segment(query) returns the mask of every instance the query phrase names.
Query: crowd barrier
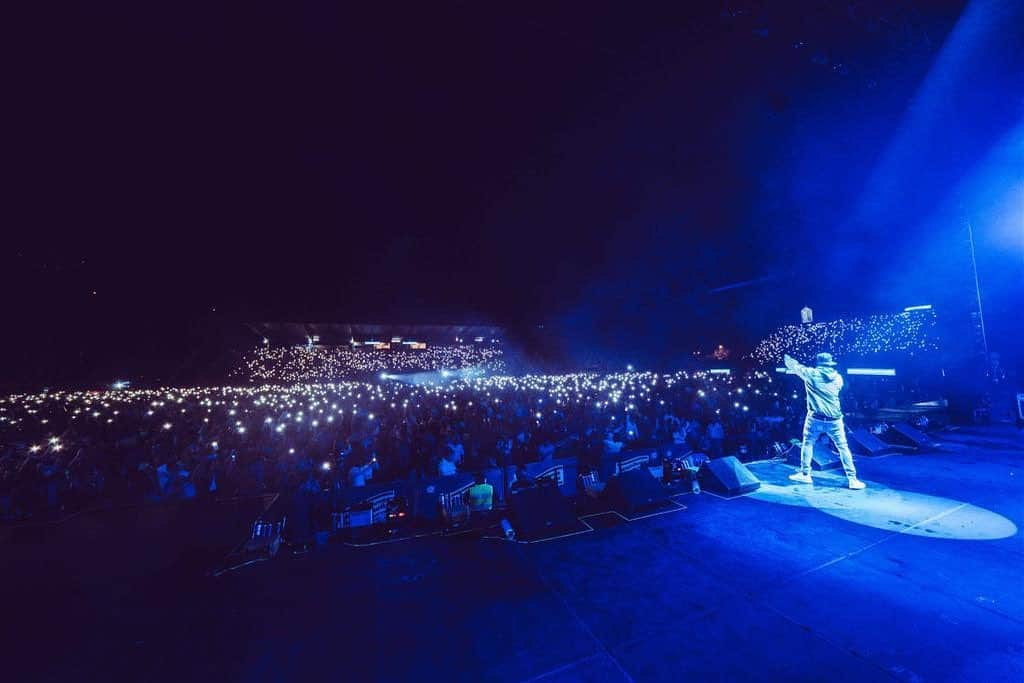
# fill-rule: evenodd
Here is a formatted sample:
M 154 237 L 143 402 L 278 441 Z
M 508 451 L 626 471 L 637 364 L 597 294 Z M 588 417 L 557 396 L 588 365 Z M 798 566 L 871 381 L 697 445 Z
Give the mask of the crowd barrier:
M 369 507 L 369 512 L 363 512 L 372 524 L 384 521 L 388 501 L 398 496 L 404 497 L 408 502 L 410 515 L 425 522 L 440 522 L 442 511 L 458 512 L 458 500 L 475 483 L 475 475 L 468 473 L 460 473 L 450 476 L 416 480 L 402 480 L 370 484 L 364 487 L 342 489 L 342 498 L 334 502 L 335 506 L 344 509 Z M 535 480 L 547 478 L 552 480 L 564 496 L 574 496 L 577 492 L 578 459 L 574 457 L 527 463 L 524 468 L 526 475 Z M 600 459 L 597 471 L 599 478 L 605 481 L 624 472 L 656 464 L 659 460 L 659 451 L 655 448 L 646 448 L 605 455 Z M 495 506 L 503 506 L 506 502 L 506 482 L 510 487 L 515 480 L 515 467 L 508 466 L 503 477 L 501 468 L 489 468 L 483 472 L 485 481 L 493 487 Z
M 330 494 L 329 531 L 322 526 L 316 535 L 340 531 L 376 528 L 385 534 L 393 533 L 400 518 L 418 528 L 446 529 L 460 526 L 470 518 L 468 492 L 476 481 L 477 473 L 461 472 L 450 476 L 377 482 L 361 487 L 344 487 Z M 624 473 L 661 464 L 663 456 L 671 455 L 671 449 L 648 447 L 602 455 L 594 467 L 588 466 L 585 472 L 590 481 L 583 481 L 579 476 L 579 457 L 565 457 L 524 464 L 525 475 L 535 481 L 548 479 L 563 497 L 570 498 L 582 493 L 592 496 L 599 495 L 609 481 Z M 482 473 L 485 481 L 493 487 L 493 506 L 498 509 L 509 508 L 512 502 L 509 498 L 516 495 L 516 467 L 508 466 L 504 472 L 498 467 L 490 467 Z M 295 512 L 299 515 L 291 531 L 295 538 L 308 538 L 314 531 L 309 514 L 293 509 L 291 502 L 293 496 L 285 495 L 261 517 L 261 522 L 281 522 L 286 515 Z

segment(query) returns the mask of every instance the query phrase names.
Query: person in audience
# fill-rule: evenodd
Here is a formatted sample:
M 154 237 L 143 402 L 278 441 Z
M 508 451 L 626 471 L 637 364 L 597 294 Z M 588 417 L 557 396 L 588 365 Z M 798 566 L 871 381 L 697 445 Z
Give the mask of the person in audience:
M 166 494 L 171 475 L 169 471 L 168 464 L 165 462 L 159 465 L 156 469 L 156 477 L 158 489 L 158 494 L 162 496 L 162 495 Z
M 713 457 L 721 457 L 724 453 L 724 449 L 725 431 L 723 426 L 719 419 L 715 419 L 708 425 L 707 434 L 710 444 L 710 450 Z
M 536 481 L 527 473 L 525 465 L 519 464 L 516 469 L 514 480 L 511 485 L 512 491 L 515 493 L 527 488 L 531 488 L 536 485 Z
M 624 431 L 623 437 L 625 442 L 631 442 L 639 439 L 639 430 L 637 426 L 636 421 L 632 413 L 627 413 L 625 418 Z
M 677 420 L 675 423 L 675 427 L 672 432 L 672 443 L 675 449 L 682 451 L 687 446 L 688 426 L 686 422 Z
M 540 462 L 549 463 L 554 459 L 555 447 L 550 440 L 545 439 L 538 447 L 538 455 Z
M 606 455 L 611 455 L 620 453 L 624 445 L 624 442 L 616 441 L 614 437 L 614 432 L 610 429 L 606 429 L 605 436 L 603 442 L 603 450 Z
M 288 523 L 286 527 L 290 540 L 298 546 L 304 546 L 312 540 L 314 530 L 313 523 L 313 512 L 322 491 L 311 470 L 308 476 L 298 488 L 292 498 Z
M 355 487 L 365 487 L 373 475 L 373 470 L 372 461 L 368 461 L 360 464 L 353 465 L 349 471 L 349 476 L 350 486 Z
M 490 511 L 493 506 L 493 486 L 486 482 L 484 473 L 478 472 L 475 476 L 475 484 L 469 489 L 468 493 L 470 510 L 473 512 L 483 512 Z
M 438 476 L 445 477 L 455 475 L 457 470 L 455 462 L 451 458 L 451 453 L 445 453 L 440 459 L 438 463 Z
M 448 459 L 456 465 L 456 466 L 460 464 L 465 454 L 465 449 L 463 444 L 457 434 L 453 434 L 447 442 L 448 455 Z

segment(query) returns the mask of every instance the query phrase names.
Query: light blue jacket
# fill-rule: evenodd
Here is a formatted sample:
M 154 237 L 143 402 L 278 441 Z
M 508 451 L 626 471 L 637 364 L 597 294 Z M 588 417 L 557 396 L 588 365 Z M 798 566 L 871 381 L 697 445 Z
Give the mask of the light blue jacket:
M 843 414 L 841 410 L 839 396 L 844 384 L 843 377 L 837 371 L 830 367 L 807 367 L 787 356 L 785 362 L 788 373 L 797 375 L 805 382 L 807 413 L 817 413 L 830 418 L 841 418 Z

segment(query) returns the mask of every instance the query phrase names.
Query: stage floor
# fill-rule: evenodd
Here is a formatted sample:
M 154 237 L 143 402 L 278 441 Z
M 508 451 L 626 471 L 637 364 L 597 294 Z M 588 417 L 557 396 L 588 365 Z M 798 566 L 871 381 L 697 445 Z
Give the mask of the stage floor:
M 59 604 L 47 604 L 45 588 L 28 630 L 14 635 L 15 643 L 37 638 L 47 645 L 25 672 L 29 679 L 279 681 L 289 680 L 404 681 L 670 681 L 691 680 L 840 681 L 1024 681 L 1024 532 L 1024 439 L 1015 431 L 994 429 L 944 436 L 942 450 L 929 454 L 856 459 L 868 491 L 849 492 L 835 474 L 820 475 L 813 488 L 785 480 L 793 468 L 769 462 L 751 466 L 765 483 L 757 493 L 728 500 L 705 494 L 679 497 L 686 509 L 547 542 L 520 545 L 500 540 L 434 537 L 359 549 L 330 544 L 300 559 L 282 557 L 213 579 L 176 564 L 120 588 L 95 582 Z M 59 619 L 59 641 L 45 622 Z

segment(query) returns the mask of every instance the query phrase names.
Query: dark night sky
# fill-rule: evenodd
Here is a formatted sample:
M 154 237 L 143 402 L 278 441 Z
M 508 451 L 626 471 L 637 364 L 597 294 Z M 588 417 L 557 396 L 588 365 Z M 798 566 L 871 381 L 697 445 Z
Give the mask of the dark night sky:
M 807 302 L 837 313 L 879 305 L 879 292 L 849 286 L 849 274 L 838 272 L 825 289 L 843 289 L 843 304 L 804 277 L 801 259 L 817 259 L 856 204 L 964 6 L 959 1 L 916 3 L 724 3 L 640 8 L 623 3 L 389 3 L 375 8 L 328 2 L 220 4 L 102 2 L 38 10 L 12 44 L 18 126 L 13 128 L 14 215 L 2 273 L 13 334 L 6 340 L 20 369 L 42 367 L 72 348 L 82 365 L 165 339 L 171 348 L 202 321 L 280 319 L 498 322 L 512 327 L 541 322 L 600 342 L 630 327 L 647 340 L 670 335 L 691 344 L 712 335 L 749 340 Z M 883 273 L 895 266 L 876 247 L 892 225 L 846 226 L 847 268 Z M 969 140 L 947 152 L 963 162 L 978 159 L 1024 112 L 1017 106 L 987 118 Z M 770 284 L 708 297 L 708 288 L 767 276 Z M 925 201 L 933 188 L 917 189 L 906 206 Z M 995 57 L 1019 54 L 997 40 Z

